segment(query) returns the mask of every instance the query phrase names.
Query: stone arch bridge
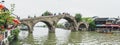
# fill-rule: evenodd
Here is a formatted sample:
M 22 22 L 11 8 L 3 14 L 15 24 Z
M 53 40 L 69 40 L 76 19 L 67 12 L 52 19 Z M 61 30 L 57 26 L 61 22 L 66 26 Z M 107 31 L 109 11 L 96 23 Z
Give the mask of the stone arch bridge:
M 74 17 L 69 15 L 70 14 L 59 14 L 61 15 L 51 16 L 43 16 L 31 18 L 23 19 L 20 20 L 22 25 L 23 24 L 24 24 L 28 26 L 29 32 L 32 32 L 33 31 L 33 27 L 34 27 L 36 23 L 41 22 L 45 23 L 48 27 L 49 28 L 49 32 L 55 32 L 55 29 L 57 24 L 60 19 L 65 19 L 71 24 L 70 29 L 70 30 L 74 31 L 78 30 L 78 29 L 81 24 L 85 24 L 86 28 L 88 28 L 88 25 L 85 23 L 81 22 L 77 23 Z

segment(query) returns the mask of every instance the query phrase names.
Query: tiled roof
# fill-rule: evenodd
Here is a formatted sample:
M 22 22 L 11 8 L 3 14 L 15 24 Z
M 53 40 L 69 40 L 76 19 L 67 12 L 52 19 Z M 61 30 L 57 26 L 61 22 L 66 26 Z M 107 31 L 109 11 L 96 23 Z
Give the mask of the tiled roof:
M 105 21 L 109 18 L 96 18 L 95 21 Z

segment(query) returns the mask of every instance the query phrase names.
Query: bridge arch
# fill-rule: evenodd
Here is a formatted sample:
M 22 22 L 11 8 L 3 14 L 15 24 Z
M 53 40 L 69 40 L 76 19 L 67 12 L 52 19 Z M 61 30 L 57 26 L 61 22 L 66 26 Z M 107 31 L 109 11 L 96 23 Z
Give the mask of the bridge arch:
M 76 31 L 77 29 L 76 30 L 77 24 L 74 18 L 75 17 L 73 17 L 69 15 L 61 15 L 61 17 L 59 17 L 56 23 L 56 24 L 62 19 L 64 19 L 68 21 L 68 24 L 69 22 L 71 26 L 70 27 L 71 29 L 69 30 Z
M 42 22 L 46 24 L 48 28 L 49 32 L 54 32 L 55 29 L 54 28 L 52 24 L 48 21 L 39 20 L 39 21 L 34 22 L 32 26 L 34 27 L 36 23 L 37 25 L 38 22 Z
M 74 31 L 78 30 L 78 24 L 73 16 L 68 15 L 64 14 L 60 14 L 62 15 L 50 16 L 43 16 L 32 18 L 21 19 L 20 21 L 26 23 L 29 27 L 32 33 L 34 25 L 38 23 L 38 22 L 42 22 L 46 24 L 48 26 L 49 30 L 49 32 L 55 32 L 55 30 L 56 24 L 60 21 L 58 20 L 64 19 L 68 21 L 71 25 L 70 28 L 71 26 L 70 30 Z
M 29 30 L 30 32 L 30 25 L 29 25 L 26 23 L 21 23 L 17 26 L 20 26 L 21 31 L 23 27 L 24 28 L 23 30 Z M 25 26 L 27 26 L 27 29 L 25 28 L 24 27 Z
M 78 24 L 78 30 L 87 30 L 89 26 L 87 23 L 81 22 Z

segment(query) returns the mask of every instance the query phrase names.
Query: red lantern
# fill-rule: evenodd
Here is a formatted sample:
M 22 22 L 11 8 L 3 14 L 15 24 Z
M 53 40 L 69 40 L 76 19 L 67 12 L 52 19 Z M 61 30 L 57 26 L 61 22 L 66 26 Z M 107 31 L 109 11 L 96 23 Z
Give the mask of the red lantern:
M 13 19 L 13 22 L 16 24 L 20 24 L 20 21 L 17 19 Z
M 0 9 L 1 11 L 4 7 L 5 6 L 0 3 Z

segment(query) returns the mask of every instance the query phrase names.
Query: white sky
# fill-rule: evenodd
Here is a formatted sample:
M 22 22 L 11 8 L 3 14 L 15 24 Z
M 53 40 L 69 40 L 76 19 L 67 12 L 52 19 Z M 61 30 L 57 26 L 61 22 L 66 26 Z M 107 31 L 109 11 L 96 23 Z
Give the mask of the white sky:
M 9 8 L 10 8 L 10 4 L 14 3 L 16 7 L 15 6 L 15 11 L 13 12 L 22 18 L 27 18 L 28 15 L 32 16 L 37 15 L 35 16 L 40 16 L 41 14 L 47 10 L 54 13 L 65 12 L 67 12 L 71 14 L 71 15 L 75 15 L 75 13 L 80 13 L 85 17 L 95 16 L 104 17 L 116 17 L 120 15 L 120 0 L 5 0 L 5 3 L 4 4 Z

